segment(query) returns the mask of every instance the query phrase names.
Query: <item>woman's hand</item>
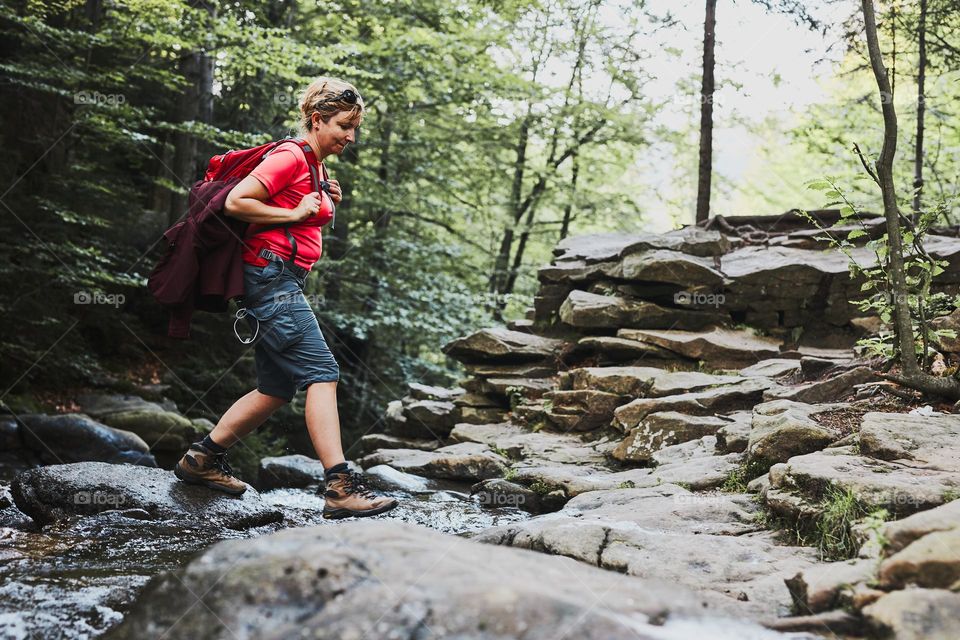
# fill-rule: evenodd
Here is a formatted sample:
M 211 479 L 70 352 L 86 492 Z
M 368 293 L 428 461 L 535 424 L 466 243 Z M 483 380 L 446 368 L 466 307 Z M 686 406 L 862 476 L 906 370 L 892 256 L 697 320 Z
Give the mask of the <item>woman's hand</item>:
M 321 204 L 320 195 L 318 192 L 311 192 L 303 197 L 300 203 L 292 212 L 295 221 L 299 222 L 319 212 Z
M 332 179 L 328 180 L 329 186 L 329 194 L 331 198 L 335 204 L 339 204 L 342 198 L 342 193 L 341 188 L 338 181 Z

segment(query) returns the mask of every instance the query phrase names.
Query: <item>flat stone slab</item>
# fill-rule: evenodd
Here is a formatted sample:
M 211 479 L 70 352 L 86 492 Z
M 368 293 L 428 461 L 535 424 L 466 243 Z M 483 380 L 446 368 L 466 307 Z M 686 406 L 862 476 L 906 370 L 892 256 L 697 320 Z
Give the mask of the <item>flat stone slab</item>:
M 765 400 L 785 399 L 808 403 L 816 403 L 825 402 L 841 398 L 851 392 L 856 385 L 879 380 L 879 378 L 869 367 L 861 366 L 844 372 L 830 378 L 806 383 L 798 385 L 784 386 L 772 388 L 763 395 Z
M 709 374 L 695 371 L 676 371 L 674 372 L 664 372 L 655 377 L 646 393 L 650 397 L 659 397 L 697 391 L 704 389 L 740 383 L 747 379 L 742 376 Z
M 385 464 L 397 470 L 430 478 L 470 481 L 474 482 L 490 478 L 501 477 L 506 470 L 506 460 L 490 451 L 485 445 L 469 442 L 442 447 L 431 451 L 407 449 L 381 450 L 362 458 L 359 463 L 364 468 Z
M 414 382 L 407 385 L 412 398 L 419 400 L 451 401 L 460 395 L 464 393 L 465 390 L 459 387 L 451 389 L 447 388 L 422 384 Z
M 618 337 L 651 344 L 668 350 L 684 357 L 701 361 L 718 368 L 733 368 L 737 365 L 744 366 L 779 355 L 781 342 L 775 339 L 756 335 L 748 331 L 723 328 L 715 328 L 709 331 L 696 332 L 676 330 L 656 330 L 622 329 L 617 332 Z
M 570 370 L 562 380 L 569 380 L 569 388 L 576 390 L 583 389 L 593 389 L 625 396 L 631 396 L 635 397 L 645 395 L 647 390 L 656 378 L 665 372 L 663 368 L 655 367 L 633 366 L 611 366 L 609 367 L 587 367 Z
M 250 487 L 239 498 L 203 487 L 188 485 L 176 479 L 171 471 L 132 465 L 84 462 L 73 464 L 47 466 L 26 471 L 17 476 L 11 486 L 11 491 L 18 508 L 42 526 L 74 516 L 93 515 L 106 511 L 136 509 L 148 513 L 150 519 L 175 521 L 196 526 L 216 526 L 232 529 L 248 529 L 282 520 L 282 514 L 262 501 L 258 493 Z
M 681 329 L 694 330 L 722 323 L 724 317 L 719 312 L 694 309 L 665 307 L 649 301 L 628 299 L 620 296 L 604 295 L 578 290 L 573 290 L 560 306 L 559 315 L 561 322 L 578 329 L 614 329 L 622 327 L 641 328 L 654 328 L 673 327 Z
M 884 460 L 896 460 L 905 466 L 960 473 L 960 415 L 946 415 L 924 416 L 898 413 L 894 414 L 873 412 L 864 415 L 860 431 L 861 454 Z
M 940 589 L 909 589 L 888 594 L 861 610 L 871 628 L 877 632 L 888 634 L 898 640 L 951 640 L 960 637 L 960 594 Z
M 774 383 L 764 378 L 748 378 L 740 383 L 711 388 L 700 391 L 656 398 L 640 398 L 617 408 L 614 413 L 613 426 L 626 432 L 638 426 L 642 420 L 651 414 L 659 412 L 673 411 L 702 416 L 713 415 L 739 409 L 751 408 L 760 402 L 764 390 Z
M 454 428 L 450 435 L 450 439 L 455 442 L 471 442 L 483 444 L 492 450 L 500 452 L 509 459 L 522 460 L 528 464 L 549 463 L 567 465 L 601 465 L 604 461 L 603 456 L 587 443 L 575 435 L 527 431 L 510 423 L 484 424 L 480 425 L 460 423 Z
M 723 494 L 706 496 L 690 493 L 671 484 L 658 487 L 584 493 L 570 501 L 561 511 L 481 532 L 474 539 L 490 543 L 538 550 L 550 554 L 567 556 L 588 564 L 640 577 L 656 575 L 678 584 L 698 589 L 713 590 L 735 599 L 746 599 L 742 606 L 756 615 L 776 616 L 778 610 L 786 610 L 791 599 L 782 579 L 814 564 L 816 555 L 812 548 L 777 546 L 768 532 L 761 532 L 754 519 L 758 509 L 748 497 Z
M 552 357 L 563 346 L 563 341 L 497 327 L 479 330 L 465 337 L 456 339 L 444 345 L 441 350 L 452 358 L 462 361 L 506 362 L 542 359 Z
M 688 287 L 711 286 L 718 287 L 724 283 L 724 275 L 715 268 L 713 260 L 709 258 L 699 257 L 667 249 L 655 249 L 627 254 L 622 259 L 605 267 L 603 271 L 609 277 L 623 280 L 668 283 Z
M 329 526 L 291 529 L 254 539 L 222 542 L 209 548 L 183 568 L 155 580 L 110 635 L 115 640 L 154 638 L 175 626 L 177 637 L 234 640 L 238 637 L 271 640 L 299 637 L 304 630 L 322 630 L 321 636 L 350 639 L 375 638 L 500 639 L 557 640 L 573 629 L 579 639 L 606 640 L 676 637 L 709 637 L 716 628 L 723 628 L 730 638 L 760 639 L 771 633 L 753 624 L 729 620 L 717 599 L 672 584 L 630 578 L 562 558 L 485 544 L 398 522 L 365 520 Z M 203 594 L 202 607 L 194 594 Z
M 675 360 L 679 356 L 674 352 L 650 343 L 616 336 L 587 336 L 578 340 L 575 353 L 589 353 L 599 355 L 602 363 L 617 363 L 644 358 L 668 360 Z
M 775 378 L 799 371 L 801 367 L 800 359 L 769 358 L 744 368 L 739 371 L 740 375 L 745 377 L 754 376 L 762 376 L 771 378 Z
M 941 505 L 960 491 L 960 473 L 911 467 L 853 454 L 849 447 L 836 447 L 809 454 L 793 457 L 785 463 L 777 464 L 770 468 L 769 478 L 773 488 L 799 492 L 811 498 L 820 498 L 829 486 L 851 491 L 863 504 L 872 509 L 885 508 L 892 514 L 903 516 Z

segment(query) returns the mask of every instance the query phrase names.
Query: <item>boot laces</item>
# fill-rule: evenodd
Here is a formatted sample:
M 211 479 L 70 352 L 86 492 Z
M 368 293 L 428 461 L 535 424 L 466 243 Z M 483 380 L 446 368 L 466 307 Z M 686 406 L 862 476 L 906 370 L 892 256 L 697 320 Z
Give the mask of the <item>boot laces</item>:
M 356 472 L 349 472 L 345 478 L 346 488 L 346 493 L 357 495 L 370 499 L 376 498 L 376 494 L 366 485 L 362 475 Z
M 223 453 L 221 454 L 214 454 L 213 459 L 212 466 L 226 475 L 234 477 L 234 473 L 226 458 L 227 454 Z

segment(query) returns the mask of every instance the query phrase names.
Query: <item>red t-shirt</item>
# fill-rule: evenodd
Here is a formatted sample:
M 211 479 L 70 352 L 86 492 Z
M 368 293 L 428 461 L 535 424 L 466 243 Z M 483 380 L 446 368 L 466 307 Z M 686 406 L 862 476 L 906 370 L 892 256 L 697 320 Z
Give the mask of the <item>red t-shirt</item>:
M 281 144 L 250 173 L 262 183 L 269 193 L 269 198 L 263 201 L 268 205 L 290 209 L 296 208 L 304 196 L 312 192 L 313 188 L 305 155 L 295 142 Z M 295 264 L 309 270 L 320 257 L 322 252 L 321 227 L 333 218 L 333 204 L 328 194 L 321 191 L 321 206 L 318 213 L 288 228 L 298 244 Z M 291 252 L 290 243 L 283 229 L 279 228 L 266 232 L 256 233 L 268 225 L 250 224 L 246 236 L 246 246 L 242 255 L 244 262 L 259 266 L 267 265 L 267 260 L 258 256 L 260 249 L 266 248 L 288 260 Z M 322 180 L 323 170 L 318 167 L 318 174 Z

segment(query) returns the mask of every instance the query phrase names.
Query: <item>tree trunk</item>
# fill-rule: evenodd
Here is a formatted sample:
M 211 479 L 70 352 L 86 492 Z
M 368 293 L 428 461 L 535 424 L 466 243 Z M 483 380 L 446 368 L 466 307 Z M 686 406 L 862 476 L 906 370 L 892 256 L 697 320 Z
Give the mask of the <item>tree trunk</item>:
M 699 156 L 698 187 L 696 210 L 696 223 L 706 221 L 710 214 L 710 205 L 712 166 L 712 144 L 713 110 L 715 50 L 716 0 L 706 0 L 706 12 L 704 24 L 703 55 Z
M 178 99 L 175 122 L 182 123 L 192 121 L 211 123 L 212 113 L 213 58 L 203 49 L 186 53 L 181 59 L 179 70 L 189 84 Z M 198 168 L 198 143 L 195 136 L 185 131 L 174 134 L 174 147 L 173 162 L 171 167 L 175 184 L 184 189 L 184 193 L 175 193 L 171 194 L 168 220 L 170 225 L 174 224 L 187 208 L 188 196 L 186 192 L 197 178 Z M 201 2 L 197 5 L 207 12 L 211 19 L 215 17 L 216 5 L 210 2 Z
M 917 110 L 916 139 L 914 165 L 915 174 L 914 179 L 913 215 L 915 222 L 919 220 L 923 182 L 923 152 L 925 105 L 925 76 L 927 60 L 926 55 L 926 26 L 927 0 L 920 0 L 920 11 L 918 32 L 919 44 Z
M 566 238 L 568 233 L 576 194 L 576 187 L 579 170 L 579 156 L 575 151 L 571 158 L 572 166 L 572 172 L 570 188 L 570 196 L 565 206 L 560 233 L 559 241 L 561 241 Z
M 917 362 L 907 291 L 903 258 L 900 218 L 893 176 L 893 163 L 896 151 L 897 133 L 897 117 L 890 84 L 884 64 L 878 40 L 873 0 L 861 0 L 868 48 L 872 70 L 879 90 L 884 124 L 884 139 L 879 159 L 875 163 L 877 176 L 881 191 L 887 228 L 889 265 L 894 307 L 894 320 L 897 332 L 897 346 L 900 353 L 901 374 L 885 376 L 899 383 L 925 392 L 945 396 L 955 400 L 960 399 L 960 382 L 951 377 L 934 377 L 922 371 Z

